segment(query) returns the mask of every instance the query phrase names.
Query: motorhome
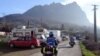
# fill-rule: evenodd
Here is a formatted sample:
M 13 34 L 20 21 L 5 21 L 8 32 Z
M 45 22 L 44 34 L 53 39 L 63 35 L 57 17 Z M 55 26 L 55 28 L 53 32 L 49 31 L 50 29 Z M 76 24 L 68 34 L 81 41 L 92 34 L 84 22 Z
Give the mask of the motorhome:
M 26 40 L 26 37 L 29 37 L 27 38 L 28 40 L 30 36 L 30 38 L 34 38 L 35 42 L 36 40 L 35 44 L 36 46 L 40 46 L 40 43 L 45 40 L 46 40 L 47 33 L 48 31 L 46 29 L 42 28 L 28 28 L 22 27 L 24 28 L 14 28 L 11 32 L 7 37 L 9 39 L 8 42 L 10 42 L 11 46 L 12 46 L 11 42 L 12 40 L 16 40 L 22 37 L 24 37 Z

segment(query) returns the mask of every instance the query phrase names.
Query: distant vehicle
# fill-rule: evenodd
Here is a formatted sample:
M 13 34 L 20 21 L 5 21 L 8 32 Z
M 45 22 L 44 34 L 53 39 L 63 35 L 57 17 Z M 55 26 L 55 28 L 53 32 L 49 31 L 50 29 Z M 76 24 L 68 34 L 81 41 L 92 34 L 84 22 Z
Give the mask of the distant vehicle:
M 33 48 L 41 46 L 40 45 L 40 43 L 38 39 L 29 37 L 19 37 L 19 38 L 15 40 L 10 40 L 12 41 L 8 42 L 10 47 L 29 47 Z
M 68 40 L 68 36 L 62 36 L 62 41 L 64 41 Z
M 75 44 L 75 37 L 74 36 L 70 36 L 69 46 L 70 45 L 72 48 Z
M 73 46 L 74 48 L 75 42 L 69 42 L 69 44 L 72 48 Z

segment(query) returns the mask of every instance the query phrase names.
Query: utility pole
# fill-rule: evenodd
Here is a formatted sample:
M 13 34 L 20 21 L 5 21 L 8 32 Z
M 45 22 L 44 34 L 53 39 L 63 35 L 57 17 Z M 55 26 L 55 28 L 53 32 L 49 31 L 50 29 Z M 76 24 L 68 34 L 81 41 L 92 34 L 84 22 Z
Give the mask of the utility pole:
M 93 11 L 94 9 L 94 41 L 97 42 L 97 29 L 96 18 L 96 13 L 97 5 L 93 5 L 94 7 Z
M 43 25 L 43 17 L 41 15 L 40 22 L 40 26 L 42 29 Z
M 61 24 L 61 30 L 65 30 L 64 24 Z
M 43 26 L 42 23 L 42 16 L 41 19 L 41 28 Z
M 30 23 L 29 19 L 27 23 L 27 28 L 29 28 Z

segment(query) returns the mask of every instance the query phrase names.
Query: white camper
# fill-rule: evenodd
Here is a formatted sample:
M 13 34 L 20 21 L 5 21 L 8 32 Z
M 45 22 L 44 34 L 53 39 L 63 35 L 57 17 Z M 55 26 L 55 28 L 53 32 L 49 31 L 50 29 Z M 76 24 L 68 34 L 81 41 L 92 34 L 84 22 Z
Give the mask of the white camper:
M 45 37 L 48 33 L 48 31 L 46 29 L 42 28 L 26 28 L 25 26 L 21 28 L 15 28 L 11 31 L 10 35 L 9 33 L 6 39 L 8 39 L 8 41 L 12 39 L 17 39 L 17 37 L 24 36 L 31 36 L 31 32 L 33 31 L 33 33 L 34 33 L 36 38 L 40 38 L 39 35 L 44 37 L 41 39 L 45 39 L 44 35 Z

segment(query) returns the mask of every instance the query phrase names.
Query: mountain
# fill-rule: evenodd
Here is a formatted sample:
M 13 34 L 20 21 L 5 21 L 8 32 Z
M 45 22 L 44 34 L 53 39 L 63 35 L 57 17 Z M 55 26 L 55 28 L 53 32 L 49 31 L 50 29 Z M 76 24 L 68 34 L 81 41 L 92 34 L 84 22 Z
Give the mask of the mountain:
M 53 26 L 54 27 L 59 27 L 58 24 L 65 24 L 67 28 L 68 27 L 73 25 L 74 27 L 75 25 L 82 26 L 89 26 L 90 24 L 87 18 L 85 13 L 84 12 L 76 2 L 71 3 L 66 5 L 63 5 L 59 3 L 53 3 L 49 5 L 41 5 L 35 6 L 24 13 L 22 14 L 15 14 L 7 15 L 3 17 L 0 18 L 0 22 L 3 22 L 5 19 L 7 23 L 8 22 L 18 25 L 27 25 L 28 23 L 32 25 L 40 25 L 42 22 L 42 25 L 46 26 L 45 27 L 49 26 L 49 27 Z
M 53 3 L 49 5 L 45 5 L 43 6 L 39 5 L 32 8 L 25 12 L 24 15 L 30 16 L 34 18 L 35 19 L 39 19 L 43 18 L 41 19 L 46 20 L 48 20 L 43 22 L 47 22 L 51 20 L 54 21 L 67 24 L 68 23 L 77 25 L 82 26 L 86 26 L 90 25 L 90 24 L 87 18 L 85 13 L 83 12 L 85 11 L 81 11 L 83 10 L 79 7 L 81 6 L 77 6 L 79 5 L 75 2 L 65 5 L 63 5 L 59 3 Z
M 35 25 L 36 24 L 39 23 L 34 19 L 32 17 L 26 16 L 22 14 L 9 14 L 11 15 L 7 15 L 2 18 L 0 18 L 0 22 L 3 23 L 4 21 L 8 23 L 11 23 L 17 25 L 27 25 L 28 23 L 29 20 L 31 25 L 32 23 L 33 25 L 33 21 Z

